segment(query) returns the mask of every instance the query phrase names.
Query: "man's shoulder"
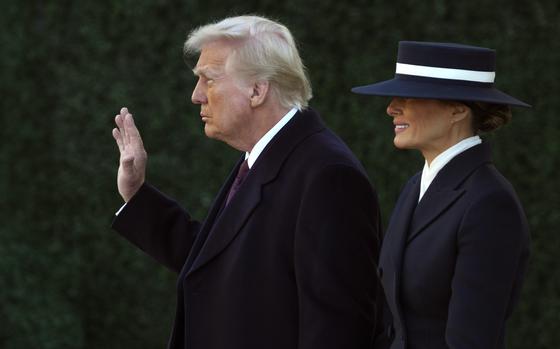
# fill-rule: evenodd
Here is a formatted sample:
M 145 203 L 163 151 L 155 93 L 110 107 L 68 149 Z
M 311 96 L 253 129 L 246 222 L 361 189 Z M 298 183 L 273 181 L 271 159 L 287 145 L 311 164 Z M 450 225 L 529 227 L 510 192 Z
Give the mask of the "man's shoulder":
M 360 162 L 343 140 L 327 127 L 310 135 L 299 144 L 288 158 L 288 163 L 293 166 L 307 172 L 319 171 L 327 167 L 336 166 L 349 167 L 354 168 L 360 172 L 365 173 L 363 167 Z
M 272 157 L 278 160 L 283 159 L 282 162 L 289 167 L 289 171 L 297 173 L 305 172 L 308 174 L 329 166 L 338 165 L 351 167 L 356 169 L 363 173 L 366 173 L 360 162 L 347 145 L 338 135 L 325 124 L 318 112 L 310 108 L 298 112 L 291 124 L 287 125 L 286 129 L 280 133 L 278 139 L 273 143 L 274 151 L 270 153 L 275 155 Z

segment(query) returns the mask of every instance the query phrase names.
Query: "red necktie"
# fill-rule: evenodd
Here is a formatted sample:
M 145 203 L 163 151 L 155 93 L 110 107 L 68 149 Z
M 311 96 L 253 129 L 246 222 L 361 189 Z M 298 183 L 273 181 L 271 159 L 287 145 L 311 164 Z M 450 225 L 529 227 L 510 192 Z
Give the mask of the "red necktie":
M 230 201 L 236 193 L 239 188 L 245 179 L 249 171 L 248 163 L 246 159 L 241 165 L 239 169 L 236 177 L 229 191 L 226 201 L 226 206 L 228 205 Z

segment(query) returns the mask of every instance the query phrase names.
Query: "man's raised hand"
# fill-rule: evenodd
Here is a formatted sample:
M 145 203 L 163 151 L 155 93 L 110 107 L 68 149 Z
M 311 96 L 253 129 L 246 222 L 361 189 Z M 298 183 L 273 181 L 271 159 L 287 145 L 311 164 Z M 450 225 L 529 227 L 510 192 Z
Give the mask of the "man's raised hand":
M 118 190 L 125 202 L 129 201 L 139 189 L 145 180 L 145 172 L 147 160 L 147 154 L 144 148 L 141 137 L 132 117 L 127 108 L 123 107 L 115 118 L 116 125 L 117 127 L 113 129 L 112 133 L 120 152 L 120 162 L 118 170 L 117 181 Z

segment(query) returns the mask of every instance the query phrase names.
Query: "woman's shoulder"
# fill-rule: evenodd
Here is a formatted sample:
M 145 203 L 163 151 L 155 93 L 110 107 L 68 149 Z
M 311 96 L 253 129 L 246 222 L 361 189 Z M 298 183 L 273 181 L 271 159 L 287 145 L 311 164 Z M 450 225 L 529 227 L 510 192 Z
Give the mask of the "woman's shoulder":
M 507 225 L 515 225 L 522 231 L 527 231 L 527 226 L 525 214 L 519 199 L 512 185 L 493 165 L 489 164 L 482 167 L 476 171 L 468 178 L 463 187 L 465 191 L 465 206 L 464 224 L 470 222 L 475 225 L 484 222 L 491 225 L 503 223 Z
M 518 198 L 514 188 L 510 182 L 499 172 L 493 164 L 489 163 L 476 169 L 465 181 L 462 186 L 473 199 L 483 199 L 486 197 L 496 197 L 509 198 L 518 202 Z

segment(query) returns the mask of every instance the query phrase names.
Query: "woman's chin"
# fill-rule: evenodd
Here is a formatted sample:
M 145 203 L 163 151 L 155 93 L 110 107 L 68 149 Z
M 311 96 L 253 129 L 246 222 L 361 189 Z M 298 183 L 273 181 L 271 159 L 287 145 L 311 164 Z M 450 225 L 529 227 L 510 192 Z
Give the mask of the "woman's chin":
M 399 149 L 410 149 L 412 148 L 407 142 L 402 140 L 403 139 L 398 139 L 398 137 L 395 137 L 393 142 L 395 147 Z

